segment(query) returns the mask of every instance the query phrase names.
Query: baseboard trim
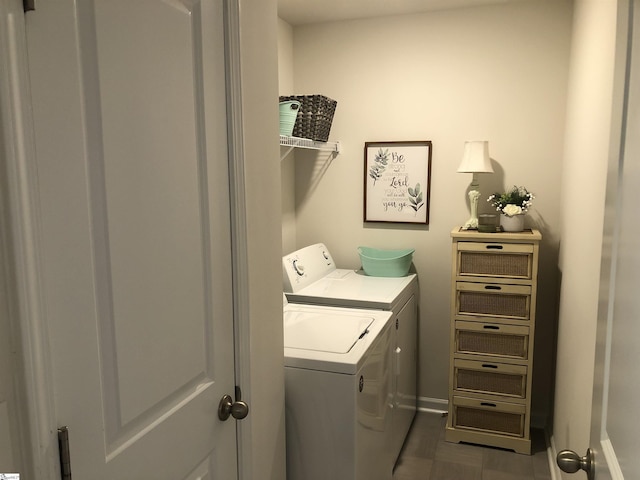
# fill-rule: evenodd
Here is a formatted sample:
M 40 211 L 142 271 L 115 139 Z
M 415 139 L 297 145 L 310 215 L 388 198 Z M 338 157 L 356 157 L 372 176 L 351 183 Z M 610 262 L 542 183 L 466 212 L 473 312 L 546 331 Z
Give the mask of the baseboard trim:
M 614 451 L 613 446 L 609 438 L 608 437 L 601 442 L 601 449 L 602 453 L 606 460 L 606 464 L 609 472 L 611 476 L 612 480 L 624 480 L 624 476 L 622 472 L 621 467 L 619 463 L 618 458 Z
M 442 399 L 426 397 L 417 397 L 417 407 L 418 411 L 425 412 L 443 414 L 448 414 L 448 399 Z
M 547 446 L 547 456 L 548 462 L 551 478 L 551 480 L 561 480 L 562 474 L 556 462 L 557 452 L 553 435 L 549 435 L 549 431 L 545 427 L 545 439 Z

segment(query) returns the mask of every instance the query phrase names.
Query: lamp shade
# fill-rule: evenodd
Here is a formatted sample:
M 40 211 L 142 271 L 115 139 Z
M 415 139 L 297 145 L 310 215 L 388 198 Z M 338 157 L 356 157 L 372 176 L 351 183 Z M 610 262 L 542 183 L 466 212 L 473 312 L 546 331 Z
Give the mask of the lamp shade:
M 465 141 L 463 159 L 457 171 L 459 173 L 493 173 L 493 169 L 490 160 L 488 146 L 488 141 Z

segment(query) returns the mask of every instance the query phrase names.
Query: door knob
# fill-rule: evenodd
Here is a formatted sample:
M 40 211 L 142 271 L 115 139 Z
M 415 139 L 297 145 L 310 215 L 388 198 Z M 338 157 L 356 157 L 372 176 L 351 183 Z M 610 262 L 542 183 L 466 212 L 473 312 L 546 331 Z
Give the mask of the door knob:
M 581 457 L 573 451 L 569 450 L 564 450 L 558 453 L 556 461 L 559 467 L 563 472 L 570 473 L 574 473 L 580 470 L 586 471 L 588 480 L 594 480 L 595 476 L 595 469 L 592 449 L 588 448 L 586 455 Z
M 248 414 L 249 410 L 248 404 L 243 401 L 234 401 L 230 395 L 224 395 L 221 400 L 219 404 L 218 411 L 218 416 L 220 420 L 225 421 L 231 416 L 238 420 L 245 418 Z

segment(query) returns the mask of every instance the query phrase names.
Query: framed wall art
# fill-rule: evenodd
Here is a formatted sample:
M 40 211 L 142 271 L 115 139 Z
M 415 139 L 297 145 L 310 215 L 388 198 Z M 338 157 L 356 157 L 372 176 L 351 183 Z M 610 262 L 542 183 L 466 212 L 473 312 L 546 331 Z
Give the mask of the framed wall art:
M 432 145 L 431 141 L 395 141 L 391 142 L 366 142 L 364 149 L 364 222 L 386 222 L 428 224 L 429 218 L 429 206 Z

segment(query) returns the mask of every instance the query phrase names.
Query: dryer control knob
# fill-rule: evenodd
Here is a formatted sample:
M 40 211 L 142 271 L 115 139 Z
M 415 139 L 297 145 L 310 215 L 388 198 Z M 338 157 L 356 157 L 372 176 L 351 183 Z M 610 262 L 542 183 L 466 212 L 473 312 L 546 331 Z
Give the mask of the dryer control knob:
M 304 275 L 304 271 L 305 269 L 303 265 L 298 262 L 300 261 L 296 260 L 293 260 L 292 264 L 294 269 L 296 273 L 300 276 Z

